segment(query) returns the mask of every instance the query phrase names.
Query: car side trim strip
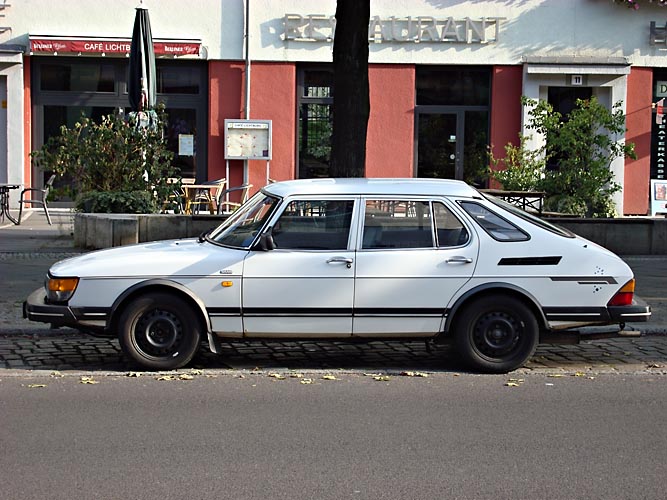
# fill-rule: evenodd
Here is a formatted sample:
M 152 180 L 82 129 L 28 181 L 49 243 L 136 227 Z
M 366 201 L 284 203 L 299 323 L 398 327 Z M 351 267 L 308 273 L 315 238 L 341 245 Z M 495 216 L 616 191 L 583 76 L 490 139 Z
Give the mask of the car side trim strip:
M 562 256 L 539 256 L 535 257 L 507 257 L 500 259 L 497 266 L 547 266 L 545 265 L 554 266 L 559 264 L 562 259 Z
M 579 284 L 617 284 L 618 282 L 613 277 L 591 276 L 582 276 L 578 277 L 550 277 L 551 281 L 556 282 L 576 282 Z

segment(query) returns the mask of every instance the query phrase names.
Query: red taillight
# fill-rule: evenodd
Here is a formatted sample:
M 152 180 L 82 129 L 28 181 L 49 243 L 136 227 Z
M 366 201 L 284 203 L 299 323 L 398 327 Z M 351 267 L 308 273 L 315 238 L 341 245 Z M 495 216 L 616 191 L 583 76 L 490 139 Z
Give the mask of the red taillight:
M 608 306 L 624 306 L 632 304 L 635 287 L 635 281 L 636 280 L 632 279 L 621 288 L 612 298 L 608 303 Z

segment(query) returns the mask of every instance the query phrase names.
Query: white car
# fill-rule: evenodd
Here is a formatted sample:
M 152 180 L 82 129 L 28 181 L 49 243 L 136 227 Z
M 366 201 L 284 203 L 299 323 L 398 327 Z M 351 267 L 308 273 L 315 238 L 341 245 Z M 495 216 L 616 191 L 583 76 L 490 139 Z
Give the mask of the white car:
M 551 331 L 573 333 L 583 325 L 618 325 L 649 320 L 650 308 L 634 295 L 633 272 L 616 254 L 457 181 L 416 179 L 316 179 L 270 183 L 212 232 L 197 238 L 148 243 L 93 252 L 57 263 L 50 268 L 45 286 L 31 294 L 24 305 L 24 315 L 30 319 L 118 337 L 125 356 L 145 368 L 164 370 L 182 367 L 192 360 L 204 336 L 213 352 L 220 352 L 220 340 L 256 339 L 425 340 L 454 344 L 459 357 L 475 370 L 504 373 L 522 366 Z

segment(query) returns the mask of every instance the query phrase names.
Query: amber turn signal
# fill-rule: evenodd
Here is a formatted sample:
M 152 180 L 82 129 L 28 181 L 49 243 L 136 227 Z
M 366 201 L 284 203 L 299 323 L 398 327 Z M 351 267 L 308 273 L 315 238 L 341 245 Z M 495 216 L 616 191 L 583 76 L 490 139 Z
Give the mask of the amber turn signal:
M 46 285 L 47 296 L 50 301 L 57 302 L 63 302 L 68 300 L 72 296 L 78 285 L 79 278 L 48 278 Z

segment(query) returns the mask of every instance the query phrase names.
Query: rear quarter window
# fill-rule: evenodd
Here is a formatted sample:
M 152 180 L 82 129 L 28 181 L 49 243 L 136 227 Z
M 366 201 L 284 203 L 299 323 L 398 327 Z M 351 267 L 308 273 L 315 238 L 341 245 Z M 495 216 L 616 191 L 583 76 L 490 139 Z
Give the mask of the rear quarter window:
M 507 220 L 480 204 L 473 202 L 468 202 L 464 201 L 458 203 L 464 209 L 479 226 L 493 238 L 498 241 L 505 242 L 511 242 L 526 241 L 530 239 L 530 236 L 522 230 Z

